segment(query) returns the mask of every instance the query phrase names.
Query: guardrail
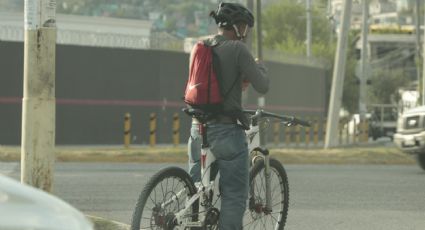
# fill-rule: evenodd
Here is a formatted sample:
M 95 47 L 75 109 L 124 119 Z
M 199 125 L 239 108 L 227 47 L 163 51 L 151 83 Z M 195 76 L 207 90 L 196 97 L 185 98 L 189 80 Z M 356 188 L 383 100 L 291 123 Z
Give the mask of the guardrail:
M 274 127 L 267 133 L 268 137 L 268 143 L 271 147 L 296 148 L 323 147 L 323 143 L 326 132 L 326 120 L 321 119 L 318 117 L 304 117 L 303 120 L 311 121 L 311 127 L 304 128 L 299 126 L 286 126 L 278 122 L 268 123 Z M 363 144 L 369 142 L 369 124 L 367 120 L 364 120 L 357 124 L 345 122 L 341 122 L 339 126 L 338 140 L 340 145 L 346 145 Z M 178 146 L 182 144 L 180 138 L 181 135 L 180 114 L 175 112 L 172 116 L 172 126 L 168 133 L 171 137 L 171 141 L 174 146 Z M 154 147 L 157 145 L 157 113 L 151 113 L 148 119 L 139 120 L 138 122 L 149 122 L 149 130 L 145 130 L 149 133 L 149 146 Z M 130 113 L 126 113 L 124 117 L 124 147 L 129 148 L 131 144 L 131 117 Z M 189 132 L 187 129 L 183 132 Z

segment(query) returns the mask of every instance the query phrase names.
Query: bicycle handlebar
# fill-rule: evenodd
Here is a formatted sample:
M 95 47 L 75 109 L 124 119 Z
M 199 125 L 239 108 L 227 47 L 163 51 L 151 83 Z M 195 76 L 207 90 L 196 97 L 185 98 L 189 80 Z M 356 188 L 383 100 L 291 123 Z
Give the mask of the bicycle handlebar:
M 258 118 L 267 117 L 276 118 L 288 123 L 296 125 L 307 126 L 305 127 L 310 127 L 311 125 L 309 121 L 305 121 L 292 116 L 281 115 L 269 112 L 264 111 L 260 109 L 256 110 L 245 110 L 243 111 L 244 113 L 252 115 L 251 118 L 254 119 Z

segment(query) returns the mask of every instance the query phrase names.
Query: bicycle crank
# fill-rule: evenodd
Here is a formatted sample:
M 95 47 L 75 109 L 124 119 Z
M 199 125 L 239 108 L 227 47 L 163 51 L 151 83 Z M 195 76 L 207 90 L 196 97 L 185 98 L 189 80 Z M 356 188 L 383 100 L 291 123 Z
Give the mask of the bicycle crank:
M 218 226 L 217 228 L 220 212 L 217 208 L 212 208 L 210 209 L 209 209 L 206 215 L 204 227 L 204 229 L 218 229 Z

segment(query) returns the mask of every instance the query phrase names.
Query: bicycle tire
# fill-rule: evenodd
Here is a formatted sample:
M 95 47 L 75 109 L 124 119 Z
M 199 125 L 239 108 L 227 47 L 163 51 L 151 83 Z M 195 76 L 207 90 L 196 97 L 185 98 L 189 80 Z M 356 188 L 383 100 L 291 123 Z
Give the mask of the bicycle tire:
M 254 229 L 274 229 L 283 230 L 286 222 L 289 204 L 289 185 L 286 172 L 282 164 L 277 159 L 270 158 L 271 179 L 272 197 L 272 212 L 268 213 L 265 209 L 265 181 L 264 170 L 265 168 L 264 159 L 256 160 L 250 171 L 250 191 L 248 205 L 244 215 L 243 225 L 245 230 Z M 276 191 L 277 188 L 280 191 Z
M 171 229 L 178 224 L 173 222 L 173 215 L 184 207 L 186 199 L 196 193 L 196 188 L 189 174 L 181 168 L 175 167 L 167 167 L 152 176 L 140 194 L 132 216 L 131 225 L 131 230 L 148 229 Z M 172 200 L 169 210 L 169 204 L 166 208 L 160 207 L 164 200 L 171 201 L 170 197 L 176 194 L 177 190 L 186 189 L 186 194 L 180 199 Z M 188 215 L 188 218 L 193 217 L 194 204 Z M 163 197 L 159 197 L 161 196 L 160 192 L 162 192 Z

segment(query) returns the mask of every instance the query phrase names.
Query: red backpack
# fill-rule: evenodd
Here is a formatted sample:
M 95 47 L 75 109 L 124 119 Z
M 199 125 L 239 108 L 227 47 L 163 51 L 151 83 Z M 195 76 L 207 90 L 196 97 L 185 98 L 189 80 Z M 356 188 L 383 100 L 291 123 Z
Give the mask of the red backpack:
M 225 99 L 237 81 L 236 78 L 231 88 L 224 94 L 220 82 L 220 70 L 217 58 L 213 51 L 213 46 L 207 45 L 204 41 L 200 41 L 194 46 L 193 51 L 192 62 L 190 63 L 189 76 L 185 89 L 184 100 L 187 105 L 194 108 L 204 110 L 205 112 L 218 113 L 222 111 L 222 104 Z

